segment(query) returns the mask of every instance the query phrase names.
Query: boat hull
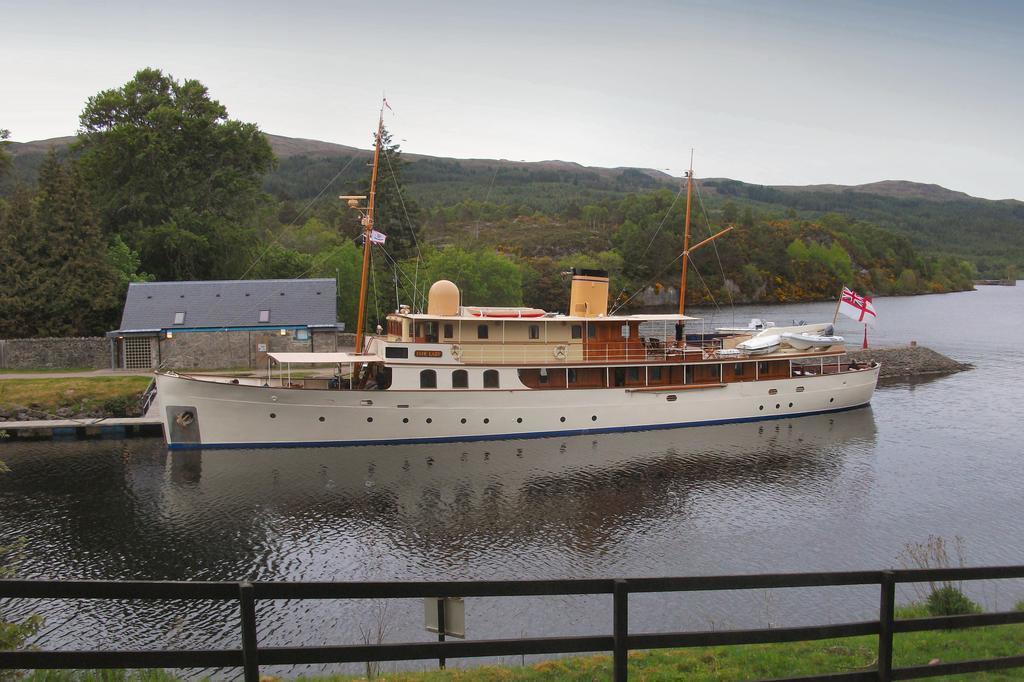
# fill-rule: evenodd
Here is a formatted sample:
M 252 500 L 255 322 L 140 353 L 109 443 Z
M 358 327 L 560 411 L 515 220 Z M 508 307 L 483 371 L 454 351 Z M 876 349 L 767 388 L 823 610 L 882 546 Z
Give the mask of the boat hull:
M 852 409 L 869 403 L 876 385 L 879 367 L 854 372 L 657 390 L 618 388 L 558 390 L 484 390 L 354 391 L 291 389 L 222 383 L 169 374 L 158 374 L 157 383 L 168 446 L 174 449 L 356 445 L 485 440 L 672 428 L 782 418 Z

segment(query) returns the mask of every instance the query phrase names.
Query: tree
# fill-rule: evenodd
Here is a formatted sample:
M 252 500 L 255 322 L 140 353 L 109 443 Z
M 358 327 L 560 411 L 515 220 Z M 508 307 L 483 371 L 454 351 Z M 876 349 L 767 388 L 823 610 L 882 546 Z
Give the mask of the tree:
M 28 287 L 36 301 L 36 312 L 31 331 L 34 336 L 55 336 L 100 334 L 110 329 L 119 307 L 118 275 L 108 259 L 108 248 L 84 186 L 74 167 L 60 162 L 52 151 L 44 162 L 39 174 L 39 190 L 35 200 L 35 244 L 32 253 L 33 276 L 29 280 Z
M 382 132 L 381 146 L 375 202 L 374 228 L 388 235 L 386 248 L 395 260 L 401 260 L 420 255 L 422 236 L 422 212 L 419 206 L 407 193 L 402 181 L 402 172 L 405 165 L 399 144 L 394 142 L 388 130 L 384 128 Z M 361 194 L 369 194 L 370 179 L 367 175 Z
M 9 144 L 10 131 L 7 129 L 0 129 L 0 179 L 10 170 L 12 164 L 10 155 L 6 150 L 6 148 Z
M 156 69 L 142 69 L 121 88 L 103 91 L 89 99 L 80 117 L 79 142 L 80 164 L 107 235 L 121 235 L 130 247 L 140 252 L 142 268 L 164 279 L 225 277 L 239 274 L 251 250 L 253 220 L 264 199 L 260 186 L 262 175 L 274 165 L 274 156 L 266 139 L 256 125 L 229 119 L 225 107 L 210 97 L 207 88 L 196 80 L 178 81 Z
M 522 303 L 522 277 L 518 266 L 508 258 L 491 250 L 484 249 L 468 251 L 456 246 L 450 246 L 444 249 L 430 249 L 425 252 L 423 265 L 426 281 L 431 283 L 441 279 L 451 280 L 460 288 L 463 304 L 470 305 L 514 306 Z
M 19 188 L 11 198 L 0 219 L 0 318 L 0 338 L 18 338 L 29 334 L 35 323 L 35 299 L 29 288 L 34 275 L 32 259 L 37 244 L 31 194 L 24 188 Z

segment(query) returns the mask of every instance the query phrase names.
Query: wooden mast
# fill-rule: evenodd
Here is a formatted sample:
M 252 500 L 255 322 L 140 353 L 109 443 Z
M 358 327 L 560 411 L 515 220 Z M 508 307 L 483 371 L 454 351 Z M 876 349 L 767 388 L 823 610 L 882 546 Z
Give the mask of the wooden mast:
M 691 211 L 692 189 L 693 174 L 692 165 L 693 154 L 691 149 L 691 158 L 690 167 L 687 173 L 687 194 L 685 216 L 684 238 L 682 264 L 681 280 L 679 296 L 679 315 L 683 315 L 685 310 L 686 285 L 689 255 L 689 246 Z
M 362 353 L 364 342 L 364 324 L 366 304 L 371 242 L 374 220 L 375 193 L 383 125 L 383 103 L 381 108 L 375 145 L 367 210 L 362 222 L 364 227 L 363 236 L 363 254 L 355 346 L 356 353 Z
M 687 273 L 690 253 L 705 245 L 732 230 L 735 226 L 729 226 L 717 233 L 705 239 L 692 247 L 689 246 L 690 236 L 691 208 L 693 177 L 692 163 L 693 159 L 692 149 L 690 167 L 687 173 L 687 195 L 684 232 L 684 240 L 682 260 L 682 267 L 679 300 L 679 316 L 685 315 L 685 304 Z

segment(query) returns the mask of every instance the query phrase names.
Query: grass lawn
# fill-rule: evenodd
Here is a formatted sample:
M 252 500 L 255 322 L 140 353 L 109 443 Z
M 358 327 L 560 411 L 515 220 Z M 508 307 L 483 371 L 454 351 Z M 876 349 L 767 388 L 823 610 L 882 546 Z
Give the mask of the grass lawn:
M 12 379 L 0 381 L 0 409 L 29 408 L 29 412 L 34 418 L 45 419 L 47 414 L 52 415 L 60 408 L 65 407 L 78 412 L 102 411 L 110 416 L 124 416 L 126 408 L 134 405 L 153 378 L 149 376 L 99 376 L 101 377 Z
M 857 671 L 873 668 L 876 663 L 877 637 L 868 636 L 851 638 L 779 644 L 658 650 L 631 652 L 629 659 L 629 679 L 651 682 L 684 680 L 698 682 L 722 682 Z M 927 664 L 935 658 L 942 662 L 1019 655 L 1024 649 L 1024 624 L 958 630 L 897 634 L 894 645 L 894 667 Z M 382 673 L 377 679 L 393 682 L 509 682 L 587 681 L 611 679 L 612 659 L 609 655 L 592 656 L 549 660 L 523 667 L 489 666 L 441 671 L 409 673 Z M 78 682 L 136 680 L 140 682 L 170 682 L 179 678 L 162 671 L 124 673 L 115 671 L 98 671 L 83 673 L 39 671 L 23 679 L 38 682 Z M 988 673 L 979 673 L 930 679 L 955 680 L 1024 680 L 1024 668 Z M 337 675 L 297 678 L 311 682 L 352 682 L 366 677 Z

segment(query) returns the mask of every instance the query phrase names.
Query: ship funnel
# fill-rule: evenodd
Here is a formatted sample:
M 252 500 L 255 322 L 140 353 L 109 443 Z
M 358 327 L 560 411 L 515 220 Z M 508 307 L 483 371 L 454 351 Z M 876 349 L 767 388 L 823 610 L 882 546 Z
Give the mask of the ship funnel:
M 609 279 L 607 271 L 573 268 L 572 273 L 569 314 L 574 316 L 597 317 L 606 315 L 608 310 Z
M 438 280 L 429 288 L 428 296 L 427 315 L 453 316 L 458 314 L 460 302 L 460 292 L 456 284 L 448 280 Z

